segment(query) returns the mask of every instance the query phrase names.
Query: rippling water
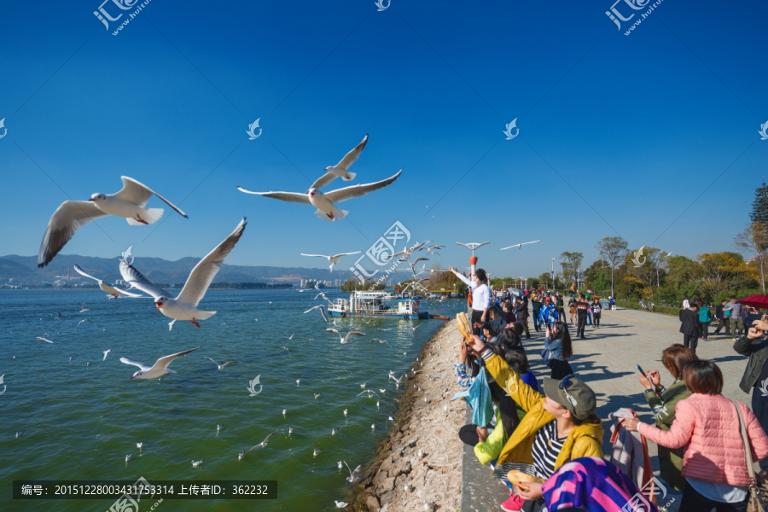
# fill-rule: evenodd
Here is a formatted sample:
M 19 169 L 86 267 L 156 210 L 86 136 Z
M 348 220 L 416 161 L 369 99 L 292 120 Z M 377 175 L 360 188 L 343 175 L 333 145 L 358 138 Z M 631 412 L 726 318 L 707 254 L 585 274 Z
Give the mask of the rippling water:
M 80 501 L 62 500 L 10 501 L 10 486 L 13 479 L 158 479 L 271 479 L 279 481 L 279 499 L 267 501 L 164 501 L 156 510 L 286 510 L 331 510 L 347 489 L 346 469 L 339 473 L 336 461 L 345 460 L 351 468 L 367 462 L 390 425 L 387 418 L 396 412 L 398 391 L 387 377 L 389 369 L 399 375 L 410 367 L 421 347 L 443 322 L 435 320 L 422 321 L 353 319 L 337 320 L 341 332 L 353 327 L 367 333 L 342 346 L 317 313 L 301 314 L 314 303 L 312 292 L 299 293 L 295 290 L 211 290 L 202 305 L 220 312 L 197 329 L 187 323 L 177 323 L 172 332 L 149 300 L 107 300 L 96 290 L 0 290 L 0 374 L 5 374 L 6 393 L 0 396 L 0 510 L 106 510 L 114 500 Z M 157 357 L 199 345 L 200 349 L 171 365 L 177 373 L 158 381 L 129 381 L 135 368 L 119 363 L 121 355 L 151 365 Z M 422 309 L 450 315 L 464 306 L 461 300 L 440 303 L 422 302 Z M 375 399 L 357 396 L 364 382 L 367 389 L 385 389 L 377 411 Z M 255 450 L 238 462 L 238 453 L 262 441 L 270 432 L 275 432 L 266 448 Z M 251 398 L 246 385 L 260 373 L 263 393 Z M 206 357 L 217 360 L 236 359 L 240 363 L 220 371 Z M 35 336 L 49 337 L 55 344 L 36 343 Z M 102 350 L 113 349 L 103 362 Z M 204 460 L 193 470 L 191 460 Z M 373 337 L 385 340 L 384 344 L 372 343 Z M 144 442 L 141 457 L 136 442 Z M 90 311 L 79 313 L 82 304 Z M 126 467 L 126 454 L 133 454 Z

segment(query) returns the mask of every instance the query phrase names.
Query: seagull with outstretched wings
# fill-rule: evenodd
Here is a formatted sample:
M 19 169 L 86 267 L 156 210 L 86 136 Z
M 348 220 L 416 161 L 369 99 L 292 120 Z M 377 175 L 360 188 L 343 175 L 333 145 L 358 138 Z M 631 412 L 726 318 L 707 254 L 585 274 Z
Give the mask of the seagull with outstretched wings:
M 168 326 L 170 331 L 177 320 L 187 320 L 199 328 L 199 321 L 207 319 L 214 315 L 217 311 L 206 311 L 198 309 L 198 305 L 204 296 L 228 254 L 232 251 L 244 232 L 247 220 L 243 218 L 230 235 L 206 255 L 191 271 L 180 293 L 174 299 L 167 291 L 153 283 L 148 279 L 126 259 L 120 259 L 120 272 L 123 279 L 131 288 L 136 289 L 152 297 L 157 308 L 164 316 L 172 319 Z
M 121 176 L 123 187 L 114 194 L 95 193 L 86 201 L 67 200 L 60 205 L 50 219 L 39 250 L 38 259 L 38 267 L 44 267 L 54 258 L 74 235 L 79 227 L 97 218 L 108 215 L 124 217 L 129 225 L 140 225 L 153 224 L 161 218 L 164 212 L 163 208 L 144 208 L 152 195 L 158 198 L 186 219 L 188 215 L 163 196 L 133 178 Z
M 313 183 L 306 193 L 277 191 L 261 192 L 252 191 L 238 185 L 237 190 L 246 194 L 263 196 L 284 201 L 310 204 L 316 208 L 316 214 L 319 218 L 331 221 L 344 218 L 348 215 L 348 211 L 337 208 L 335 203 L 364 195 L 370 192 L 390 185 L 402 174 L 401 169 L 391 177 L 372 183 L 353 185 L 324 193 L 319 189 L 337 177 L 330 173 L 324 174 Z

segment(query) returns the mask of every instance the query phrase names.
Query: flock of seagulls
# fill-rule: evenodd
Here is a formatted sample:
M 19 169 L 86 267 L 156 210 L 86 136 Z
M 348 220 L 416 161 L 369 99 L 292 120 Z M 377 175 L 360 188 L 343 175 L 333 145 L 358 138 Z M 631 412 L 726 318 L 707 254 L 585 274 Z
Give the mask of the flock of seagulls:
M 128 299 L 151 298 L 157 311 L 169 320 L 167 329 L 172 330 L 177 321 L 189 322 L 196 327 L 218 312 L 199 306 L 225 260 L 241 239 L 247 226 L 246 218 L 242 218 L 233 231 L 200 260 L 190 272 L 180 292 L 175 296 L 146 277 L 135 265 L 130 247 L 120 258 L 118 268 L 123 284 L 119 287 L 88 272 L 79 265 L 73 265 L 77 274 L 96 283 L 108 299 Z M 148 207 L 150 200 L 157 199 L 185 219 L 190 218 L 181 208 L 153 189 L 131 177 L 121 176 L 122 188 L 113 194 L 93 193 L 88 200 L 68 200 L 61 203 L 49 219 L 38 253 L 37 263 L 39 267 L 46 267 L 85 224 L 103 217 L 123 217 L 130 226 L 155 225 L 164 215 L 164 208 Z M 346 218 L 349 212 L 340 208 L 337 204 L 389 186 L 401 176 L 402 169 L 385 179 L 327 190 L 328 186 L 337 178 L 345 182 L 356 180 L 358 173 L 351 171 L 368 143 L 367 133 L 358 144 L 347 152 L 336 164 L 326 166 L 323 173 L 303 192 L 270 191 L 258 192 L 238 186 L 237 190 L 245 194 L 311 205 L 320 219 L 331 221 Z M 422 275 L 430 258 L 424 255 L 437 256 L 445 246 L 425 241 L 406 247 L 390 257 L 409 264 L 413 276 L 408 285 L 415 290 L 424 289 Z M 194 347 L 159 357 L 151 366 L 124 356 L 119 357 L 120 363 L 138 368 L 129 380 L 156 380 L 175 372 L 170 367 L 175 360 L 196 351 L 201 347 Z M 299 253 L 303 256 L 324 259 L 332 272 L 342 258 L 361 254 L 358 250 L 331 254 Z M 363 331 L 351 329 L 343 332 L 334 325 L 325 329 L 338 337 L 340 344 L 348 344 L 355 337 L 367 336 Z M 332 303 L 319 288 L 314 300 L 322 299 L 326 303 L 310 306 L 304 313 L 318 312 L 326 324 L 331 323 L 326 313 L 326 305 Z M 378 411 L 385 388 L 369 389 L 366 383 L 361 383 L 359 396 L 375 401 Z M 250 397 L 258 397 L 264 390 L 260 374 L 248 381 L 247 389 Z M 261 442 L 239 452 L 238 461 L 255 451 L 266 448 L 275 432 L 271 432 Z M 338 468 L 345 466 L 349 474 L 346 482 L 353 483 L 359 479 L 361 465 L 351 469 L 345 461 L 339 461 Z M 218 361 L 208 355 L 207 359 L 221 372 L 239 362 L 231 360 Z M 406 374 L 398 376 L 391 370 L 386 377 L 398 390 Z M 490 242 L 458 244 L 474 251 Z M 38 343 L 55 344 L 46 334 L 35 338 Z M 506 250 L 540 242 L 536 240 L 513 245 L 500 249 Z M 0 377 L 0 396 L 6 392 L 5 377 L 4 373 Z M 106 361 L 113 349 L 102 350 L 102 361 Z M 199 468 L 204 460 L 191 460 L 192 468 Z M 143 456 L 143 442 L 137 442 L 138 456 Z M 387 341 L 372 337 L 371 343 L 383 344 Z M 123 462 L 127 466 L 133 455 L 126 454 Z M 316 448 L 311 452 L 314 459 L 322 452 Z M 346 507 L 347 503 L 336 501 L 336 507 Z M 216 424 L 216 437 L 221 433 L 221 425 Z M 350 414 L 347 407 L 342 412 L 344 419 Z M 313 393 L 314 400 L 319 400 L 321 393 Z M 287 435 L 292 436 L 293 428 L 288 426 Z M 287 409 L 282 409 L 283 419 L 287 418 Z M 295 379 L 296 387 L 301 386 L 301 379 Z M 375 432 L 377 424 L 371 423 L 370 429 Z M 334 427 L 330 436 L 335 437 L 337 433 Z M 88 319 L 80 319 L 79 326 Z M 81 313 L 89 310 L 83 306 Z

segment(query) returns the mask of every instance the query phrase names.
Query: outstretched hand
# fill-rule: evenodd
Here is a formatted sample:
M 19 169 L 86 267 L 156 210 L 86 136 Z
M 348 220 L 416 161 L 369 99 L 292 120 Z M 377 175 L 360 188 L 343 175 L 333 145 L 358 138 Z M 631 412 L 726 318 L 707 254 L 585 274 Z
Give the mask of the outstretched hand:
M 479 336 L 473 333 L 471 346 L 473 350 L 479 354 L 480 353 L 485 349 L 485 344 Z

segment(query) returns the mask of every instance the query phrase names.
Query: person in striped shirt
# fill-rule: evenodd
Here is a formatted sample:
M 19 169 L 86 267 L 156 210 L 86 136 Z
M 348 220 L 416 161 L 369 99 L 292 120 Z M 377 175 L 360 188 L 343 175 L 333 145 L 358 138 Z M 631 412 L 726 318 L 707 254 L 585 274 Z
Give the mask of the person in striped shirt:
M 549 378 L 543 380 L 544 395 L 537 392 L 524 382 L 519 374 L 512 369 L 503 358 L 496 354 L 475 334 L 471 348 L 482 357 L 486 369 L 494 379 L 526 414 L 507 440 L 498 457 L 496 472 L 503 474 L 513 468 L 534 474 L 537 480 L 528 483 L 501 505 L 504 511 L 521 511 L 519 497 L 527 501 L 525 510 L 543 510 L 543 499 L 542 482 L 550 477 L 565 463 L 578 457 L 602 457 L 602 425 L 596 415 L 596 397 L 594 391 L 585 383 L 571 374 L 560 380 Z

